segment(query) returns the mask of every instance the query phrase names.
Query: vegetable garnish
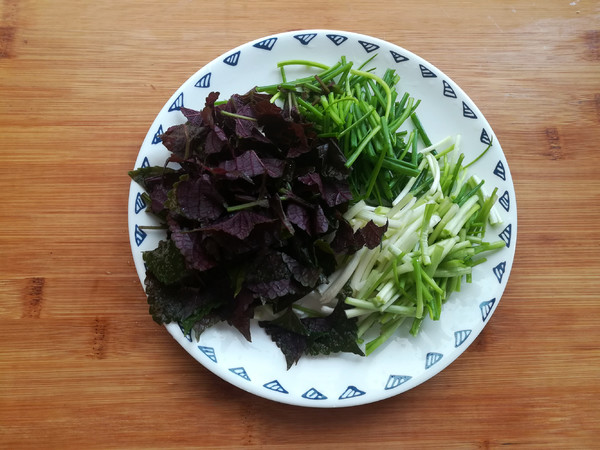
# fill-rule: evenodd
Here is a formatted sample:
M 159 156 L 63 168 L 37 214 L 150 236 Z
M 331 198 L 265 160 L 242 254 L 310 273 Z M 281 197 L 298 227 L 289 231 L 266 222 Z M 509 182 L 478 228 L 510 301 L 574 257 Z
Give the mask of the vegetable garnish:
M 469 177 L 461 164 L 462 158 L 453 158 L 443 147 L 449 144 L 456 148 L 457 143 L 445 140 L 421 151 L 423 161 L 420 167 L 422 176 L 412 178 L 391 207 L 371 206 L 362 200 L 353 205 L 344 216 L 353 227 L 362 227 L 366 222 L 389 226 L 380 245 L 369 252 L 357 253 L 354 258 L 355 268 L 343 276 L 347 282 L 345 303 L 353 308 L 345 310 L 348 318 L 358 318 L 358 336 L 361 341 L 368 331 L 379 327 L 379 335 L 365 345 L 367 356 L 388 339 L 405 320 L 411 320 L 410 334 L 416 335 L 427 315 L 433 320 L 440 320 L 443 305 L 452 293 L 460 290 L 462 280 L 471 281 L 472 268 L 486 261 L 480 254 L 505 247 L 503 240 L 489 243 L 483 241 L 487 223 L 496 223 L 497 217 L 491 214 L 492 207 L 497 198 L 495 189 L 489 197 L 483 194 L 481 188 L 483 183 L 475 177 Z M 337 292 L 329 292 L 326 298 L 315 298 L 323 304 L 337 296 Z M 435 148 L 440 151 L 434 156 Z
M 354 200 L 364 200 L 369 203 L 390 206 L 410 177 L 419 175 L 419 165 L 422 157 L 417 151 L 417 142 L 419 138 L 427 145 L 431 144 L 416 114 L 416 110 L 420 102 L 406 93 L 400 99 L 396 87 L 400 78 L 391 68 L 381 77 L 363 68 L 370 60 L 357 69 L 353 68 L 353 63 L 343 58 L 331 67 L 316 62 L 300 60 L 283 61 L 277 65 L 283 70 L 288 66 L 297 65 L 321 69 L 320 73 L 293 81 L 285 81 L 279 84 L 257 87 L 258 91 L 273 95 L 272 102 L 279 98 L 284 100 L 287 108 L 297 108 L 301 115 L 311 122 L 320 136 L 335 138 L 347 159 L 346 166 L 352 168 L 350 183 Z M 409 120 L 416 126 L 410 134 L 399 130 Z
M 288 369 L 303 356 L 344 352 L 368 355 L 390 338 L 405 320 L 411 320 L 410 333 L 416 335 L 426 317 L 439 321 L 443 305 L 452 293 L 459 290 L 463 281 L 471 282 L 472 268 L 486 260 L 480 254 L 504 247 L 504 241 L 484 243 L 486 226 L 500 221 L 494 209 L 496 190 L 486 197 L 482 181 L 467 175 L 457 136 L 432 144 L 416 112 L 419 101 L 397 91 L 399 76 L 389 69 L 380 77 L 366 67 L 371 60 L 356 68 L 344 58 L 332 66 L 301 60 L 280 62 L 282 83 L 254 88 L 245 94 L 218 101 L 219 92 L 210 93 L 202 110 L 180 108 L 187 122 L 169 128 L 160 138 L 171 154 L 163 167 L 146 167 L 130 172 L 130 177 L 144 187 L 148 211 L 160 218 L 168 235 L 155 250 L 144 252 L 146 291 L 152 317 L 160 324 L 179 322 L 184 332 L 199 335 L 217 322 L 227 321 L 251 341 L 250 320 L 255 318 L 285 355 Z M 319 73 L 288 82 L 285 68 L 294 65 L 308 66 Z
M 273 94 L 272 100 L 283 97 L 288 108 L 294 107 L 313 123 L 320 136 L 336 138 L 347 159 L 346 166 L 351 167 L 350 183 L 354 204 L 345 216 L 354 228 L 366 226 L 366 221 L 388 227 L 381 244 L 369 252 L 358 252 L 351 263 L 331 276 L 337 281 L 321 289 L 325 293 L 317 300 L 326 305 L 339 295 L 338 290 L 343 286 L 350 292 L 344 302 L 353 308 L 346 310 L 347 318 L 359 318 L 359 341 L 370 330 L 379 326 L 379 336 L 365 345 L 367 355 L 384 343 L 407 318 L 413 321 L 409 332 L 416 336 L 427 314 L 432 320 L 440 320 L 442 307 L 452 292 L 460 290 L 462 280 L 471 281 L 473 267 L 486 261 L 480 254 L 505 247 L 504 241 L 489 243 L 483 241 L 487 224 L 500 221 L 492 208 L 497 199 L 496 190 L 486 197 L 482 192 L 483 181 L 467 177 L 466 168 L 484 155 L 491 145 L 469 165 L 462 165 L 464 154 L 457 157 L 460 137 L 446 139 L 433 145 L 416 112 L 419 103 L 406 92 L 400 99 L 396 88 L 400 77 L 389 68 L 382 78 L 362 69 L 369 61 L 356 70 L 344 57 L 332 67 L 311 61 L 293 60 L 279 63 L 284 79 L 282 84 L 260 87 L 256 90 Z M 286 81 L 284 67 L 298 65 L 321 69 L 320 73 L 293 81 Z M 409 119 L 414 128 L 410 133 L 398 130 Z M 311 293 L 308 298 L 313 301 L 318 297 Z
M 141 168 L 130 173 L 131 177 L 145 188 L 150 211 L 164 221 L 168 239 L 161 241 L 156 250 L 144 252 L 143 257 L 147 270 L 145 284 L 152 317 L 159 323 L 180 322 L 185 333 L 195 332 L 196 336 L 216 322 L 227 321 L 250 340 L 250 321 L 257 306 L 268 306 L 277 319 L 267 330 L 275 338 L 273 327 L 284 322 L 291 312 L 292 303 L 324 282 L 337 266 L 338 261 L 364 247 L 373 248 L 379 244 L 387 227 L 367 222 L 365 228 L 354 231 L 343 216 L 351 199 L 347 178 L 349 173 L 344 156 L 333 139 L 319 138 L 313 128 L 294 111 L 286 111 L 270 102 L 270 96 L 253 90 L 244 95 L 234 95 L 227 102 L 216 105 L 219 93 L 210 93 L 202 111 L 181 108 L 187 123 L 170 127 L 160 138 L 171 154 L 165 167 Z M 281 340 L 290 366 L 305 351 L 311 354 L 345 350 L 362 354 L 356 343 L 356 319 L 348 321 L 343 314 L 344 304 L 341 297 L 339 316 L 345 320 L 309 320 L 301 325 L 288 319 L 287 323 L 306 332 L 291 343 Z

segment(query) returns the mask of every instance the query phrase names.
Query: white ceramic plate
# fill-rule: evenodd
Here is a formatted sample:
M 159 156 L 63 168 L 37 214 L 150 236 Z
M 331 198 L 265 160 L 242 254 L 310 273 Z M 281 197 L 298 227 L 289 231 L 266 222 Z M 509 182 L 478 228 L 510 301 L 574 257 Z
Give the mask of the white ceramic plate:
M 135 166 L 163 165 L 168 154 L 159 137 L 168 127 L 185 121 L 181 106 L 200 110 L 209 91 L 219 91 L 223 100 L 235 93 L 244 93 L 256 86 L 280 82 L 280 74 L 276 66 L 279 61 L 291 59 L 307 59 L 333 65 L 343 55 L 358 64 L 377 54 L 372 64 L 381 75 L 387 67 L 395 69 L 401 77 L 399 93 L 406 91 L 421 101 L 419 115 L 433 142 L 458 133 L 462 136 L 461 149 L 469 162 L 482 152 L 492 139 L 492 148 L 469 170 L 486 181 L 485 187 L 488 193 L 496 186 L 500 196 L 498 209 L 503 219 L 503 225 L 488 230 L 486 240 L 504 239 L 506 247 L 490 256 L 487 262 L 475 268 L 472 284 L 466 285 L 445 304 L 440 322 L 425 321 L 418 337 L 409 336 L 406 328 L 401 328 L 394 338 L 368 357 L 345 354 L 322 357 L 303 357 L 298 364 L 287 370 L 284 356 L 256 324 L 251 327 L 253 342 L 248 342 L 235 330 L 226 325 L 219 325 L 205 332 L 198 341 L 184 335 L 176 323 L 166 326 L 174 339 L 205 367 L 233 385 L 259 396 L 279 402 L 310 407 L 345 407 L 373 402 L 405 392 L 434 376 L 456 359 L 477 337 L 495 310 L 506 286 L 514 257 L 517 229 L 515 193 L 507 162 L 493 131 L 481 112 L 457 84 L 434 66 L 406 49 L 373 37 L 343 31 L 323 30 L 305 30 L 264 37 L 232 49 L 203 67 L 180 87 L 167 102 L 154 121 L 142 145 Z M 156 224 L 151 215 L 146 213 L 139 186 L 132 182 L 129 197 L 129 232 L 136 269 L 142 283 L 146 275 L 141 252 L 154 249 L 163 235 L 159 232 L 141 230 L 138 226 Z

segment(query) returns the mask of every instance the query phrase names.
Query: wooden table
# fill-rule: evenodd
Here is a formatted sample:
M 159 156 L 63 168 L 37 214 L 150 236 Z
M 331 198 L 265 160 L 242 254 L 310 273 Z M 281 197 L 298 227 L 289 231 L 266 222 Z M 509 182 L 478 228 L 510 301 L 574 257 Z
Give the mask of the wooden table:
M 600 415 L 600 283 L 600 185 L 598 172 L 600 131 L 600 5 L 593 1 L 449 1 L 369 2 L 352 0 L 287 2 L 257 1 L 35 1 L 1 0 L 0 13 L 0 448 L 218 447 L 299 448 L 498 448 L 508 445 L 536 448 L 591 448 L 597 446 Z M 514 180 L 519 210 L 519 237 L 513 273 L 495 315 L 474 344 L 453 364 L 431 380 L 402 395 L 370 405 L 332 410 L 315 410 L 273 403 L 230 386 L 195 362 L 148 316 L 146 300 L 132 263 L 127 230 L 128 170 L 132 167 L 142 141 L 157 112 L 180 84 L 205 63 L 239 44 L 273 33 L 304 28 L 342 29 L 373 35 L 410 49 L 441 69 L 465 89 L 489 120 L 506 153 Z

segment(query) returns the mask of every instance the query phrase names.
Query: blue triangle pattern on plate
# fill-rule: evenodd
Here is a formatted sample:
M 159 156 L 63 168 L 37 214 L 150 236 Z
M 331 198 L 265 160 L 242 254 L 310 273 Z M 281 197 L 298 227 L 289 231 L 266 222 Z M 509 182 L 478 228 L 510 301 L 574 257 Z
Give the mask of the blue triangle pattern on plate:
M 511 239 L 512 235 L 512 225 L 508 224 L 505 228 L 499 235 L 499 236 L 506 244 L 506 246 L 510 248 Z
M 146 231 L 145 233 L 136 223 L 134 233 L 136 245 L 139 247 L 143 242 L 145 239 L 147 235 Z
M 139 214 L 146 206 L 146 203 L 143 198 L 141 193 L 139 191 L 136 196 L 135 207 L 135 214 Z
M 235 368 L 231 368 L 228 370 L 235 374 L 248 381 L 252 381 L 251 380 L 246 371 L 243 367 L 239 367 Z
M 301 44 L 306 45 L 307 45 L 318 35 L 315 33 L 307 33 L 309 34 L 304 34 L 294 35 L 294 38 L 298 40 Z
M 443 95 L 450 98 L 457 98 L 457 96 L 455 92 L 448 82 L 444 80 L 443 81 Z
M 493 272 L 498 280 L 499 283 L 501 283 L 504 274 L 506 269 L 506 262 L 502 262 L 493 268 Z
M 307 399 L 314 400 L 324 400 L 328 398 L 313 387 L 306 392 L 302 395 L 302 397 Z
M 144 157 L 144 159 L 143 159 L 141 167 L 144 168 L 150 167 L 150 163 L 149 162 L 148 157 Z
M 184 106 L 183 100 L 184 102 L 184 95 L 182 91 L 179 95 L 171 105 L 168 110 L 169 112 L 179 110 Z
M 238 64 L 241 52 L 242 51 L 238 51 L 226 57 L 223 61 L 226 64 L 231 66 L 235 66 Z
M 480 140 L 483 144 L 487 145 L 491 145 L 492 142 L 490 137 L 485 129 L 486 128 L 483 128 L 480 136 Z
M 463 101 L 462 106 L 463 104 L 463 115 L 465 118 L 476 119 L 477 119 L 477 116 L 476 115 L 468 105 Z
M 504 166 L 502 162 L 503 161 L 498 161 L 493 173 L 500 178 L 505 181 L 506 181 L 506 174 Z
M 426 356 L 425 369 L 429 369 L 430 368 L 441 360 L 443 356 L 443 354 L 434 352 L 429 352 Z
M 154 135 L 153 139 L 151 143 L 154 145 L 158 144 L 162 141 L 160 137 L 164 132 L 163 129 L 162 125 L 159 125 L 159 127 L 157 131 Z
M 342 394 L 339 398 L 340 400 L 357 397 L 360 396 L 364 395 L 367 393 L 364 391 L 360 390 L 354 386 L 348 386 L 346 390 Z
M 282 387 L 282 386 L 277 380 L 273 380 L 273 381 L 267 383 L 263 385 L 266 388 L 270 390 L 286 394 L 288 394 L 288 391 Z
M 253 47 L 265 50 L 270 51 L 272 50 L 278 38 L 276 37 L 271 37 L 254 44 Z
M 348 39 L 346 36 L 334 34 L 327 34 L 326 36 L 337 46 L 341 45 L 343 43 Z
M 404 62 L 409 60 L 409 58 L 394 51 L 390 50 L 390 52 L 393 58 L 396 63 Z
M 510 199 L 508 191 L 505 191 L 503 195 L 500 197 L 498 201 L 503 208 L 504 208 L 508 213 L 510 209 Z
M 198 346 L 198 349 L 202 351 L 209 359 L 216 363 L 217 359 L 216 354 L 214 348 L 206 346 Z
M 192 342 L 192 340 L 191 333 L 185 333 L 184 327 L 180 324 L 178 324 L 181 331 L 184 337 L 190 342 Z
M 206 88 L 210 87 L 210 85 L 212 74 L 213 73 L 209 72 L 204 75 L 196 82 L 194 86 L 200 88 Z
M 456 348 L 463 344 L 470 335 L 472 331 L 473 330 L 459 330 L 454 333 L 455 341 L 455 348 Z
M 411 376 L 403 375 L 390 375 L 387 381 L 385 388 L 385 390 L 388 390 L 393 389 L 405 383 L 411 379 L 412 378 Z
M 379 45 L 372 43 L 360 40 L 358 42 L 360 43 L 364 50 L 368 53 L 370 53 L 378 49 L 379 49 Z
M 429 69 L 423 65 L 421 64 L 419 64 L 419 65 L 421 72 L 423 78 L 435 78 L 438 76 L 434 73 Z
M 483 322 L 485 322 L 489 316 L 491 312 L 496 301 L 495 297 L 494 299 L 480 303 L 479 307 L 481 312 Z

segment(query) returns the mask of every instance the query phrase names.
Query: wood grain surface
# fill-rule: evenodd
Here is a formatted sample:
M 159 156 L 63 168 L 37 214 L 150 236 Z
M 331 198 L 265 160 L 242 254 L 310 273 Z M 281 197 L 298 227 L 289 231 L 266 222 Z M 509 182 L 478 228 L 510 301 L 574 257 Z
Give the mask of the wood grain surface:
M 178 447 L 237 448 L 505 448 L 597 448 L 600 413 L 600 255 L 600 184 L 598 171 L 600 130 L 600 4 L 596 1 L 405 1 L 306 0 L 300 2 L 207 0 L 151 1 L 0 0 L 0 448 L 165 448 Z M 328 28 L 359 32 L 386 39 L 419 54 L 457 81 L 486 115 L 506 153 L 517 193 L 519 234 L 514 267 L 505 293 L 494 316 L 477 340 L 458 360 L 434 378 L 407 393 L 371 405 L 335 410 L 317 410 L 282 405 L 247 394 L 214 376 L 186 354 L 148 315 L 145 297 L 133 266 L 127 232 L 128 170 L 132 168 L 141 143 L 156 114 L 179 85 L 204 64 L 239 44 L 278 32 L 305 28 Z

